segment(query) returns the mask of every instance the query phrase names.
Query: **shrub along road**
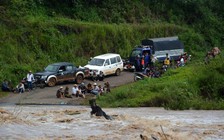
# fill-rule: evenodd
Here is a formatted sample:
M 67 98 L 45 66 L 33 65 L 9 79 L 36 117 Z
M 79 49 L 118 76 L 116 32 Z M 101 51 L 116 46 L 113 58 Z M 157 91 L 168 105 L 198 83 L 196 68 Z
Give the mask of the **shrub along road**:
M 69 88 L 70 94 L 74 83 L 62 83 L 58 85 L 57 85 L 54 87 L 46 87 L 42 89 L 38 88 L 31 91 L 20 94 L 16 93 L 10 93 L 8 96 L 1 99 L 0 100 L 0 105 L 5 105 L 22 104 L 20 105 L 27 104 L 44 104 L 48 105 L 55 104 L 72 104 L 79 105 L 86 101 L 88 100 L 85 100 L 94 97 L 93 95 L 89 94 L 86 95 L 87 98 L 86 99 L 73 97 L 74 98 L 66 98 L 60 99 L 56 98 L 56 93 L 57 89 L 61 86 L 63 86 L 65 88 L 67 85 Z M 99 83 L 102 87 L 103 85 L 105 84 L 103 83 L 108 81 L 110 84 L 111 88 L 130 83 L 134 81 L 133 78 L 134 77 L 132 72 L 124 72 L 126 71 L 122 72 L 120 76 L 109 76 L 104 79 L 104 81 L 99 81 L 95 82 L 99 85 Z M 86 78 L 84 82 L 86 86 L 88 83 L 92 83 L 93 84 L 94 82 Z

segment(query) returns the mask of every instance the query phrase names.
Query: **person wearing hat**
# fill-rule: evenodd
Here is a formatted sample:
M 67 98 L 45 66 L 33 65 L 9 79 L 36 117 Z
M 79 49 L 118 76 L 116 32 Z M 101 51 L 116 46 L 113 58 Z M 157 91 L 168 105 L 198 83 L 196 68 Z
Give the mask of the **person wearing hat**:
M 64 98 L 64 96 L 63 87 L 61 86 L 57 91 L 56 93 L 56 97 L 59 98 Z
M 95 95 L 98 95 L 99 91 L 99 86 L 98 88 L 97 83 L 95 83 L 93 84 L 93 88 L 91 92 L 91 93 Z
M 33 76 L 31 69 L 27 75 L 27 78 L 28 90 L 32 90 L 33 88 L 33 87 L 32 83 L 34 79 L 34 74 Z
M 72 95 L 74 96 L 79 95 L 77 93 L 79 92 L 79 88 L 78 88 L 77 84 L 74 84 L 73 88 L 72 89 Z

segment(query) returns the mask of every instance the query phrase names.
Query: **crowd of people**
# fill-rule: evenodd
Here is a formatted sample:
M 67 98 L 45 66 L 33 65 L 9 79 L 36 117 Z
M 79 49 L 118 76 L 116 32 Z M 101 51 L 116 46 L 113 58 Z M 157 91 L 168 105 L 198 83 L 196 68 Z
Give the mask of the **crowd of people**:
M 104 86 L 99 85 L 96 83 L 92 83 L 94 84 L 88 83 L 86 86 L 84 83 L 78 84 L 80 85 L 74 84 L 73 86 L 71 90 L 72 91 L 70 91 L 68 86 L 67 85 L 64 90 L 63 86 L 62 86 L 57 90 L 56 95 L 57 98 L 69 98 L 78 97 L 85 98 L 87 93 L 92 94 L 97 96 L 98 95 L 102 95 L 106 93 L 109 93 L 110 91 L 110 86 L 109 82 L 105 82 L 104 85 Z
M 168 68 L 173 67 L 175 68 L 184 66 L 187 62 L 188 61 L 191 59 L 191 55 L 186 54 L 188 53 L 182 53 L 184 54 L 180 55 L 179 59 L 175 62 L 171 60 L 169 54 L 167 53 L 165 58 L 162 64 L 158 62 L 158 59 L 153 55 L 151 55 L 150 59 L 145 59 L 145 54 L 141 59 L 137 58 L 140 56 L 137 56 L 136 61 L 137 64 L 136 71 L 140 71 L 141 72 L 145 75 L 152 78 L 157 78 L 161 76 Z M 146 55 L 147 57 L 147 54 Z M 142 61 L 139 61 L 140 60 Z
M 105 82 L 103 86 L 96 84 L 98 83 L 92 83 L 94 84 L 88 83 L 86 86 L 84 83 L 78 84 L 80 85 L 74 84 L 70 91 L 69 87 L 67 85 L 64 89 L 62 86 L 57 90 L 56 95 L 57 98 L 67 98 L 80 97 L 85 98 L 87 92 L 88 93 L 95 95 L 102 95 L 110 92 L 110 86 L 109 82 Z M 11 81 L 6 79 L 3 81 L 1 87 L 2 91 L 6 92 L 23 93 L 26 91 L 30 91 L 33 90 L 34 86 L 33 88 L 34 75 L 33 76 L 32 71 L 29 71 L 25 78 L 23 78 L 14 88 Z M 101 81 L 103 80 L 102 77 L 98 77 L 97 79 L 94 79 L 94 81 Z
M 3 82 L 1 86 L 2 91 L 8 92 L 21 93 L 25 93 L 23 92 L 33 90 L 33 86 L 34 76 L 32 73 L 32 71 L 29 71 L 25 78 L 23 78 L 14 88 L 11 81 L 6 79 Z
M 148 61 L 148 59 L 143 59 L 146 57 L 144 56 L 141 58 L 140 59 L 138 55 L 135 62 L 138 64 L 136 69 L 137 71 L 141 71 L 143 75 L 150 77 L 154 77 L 157 78 L 161 76 L 168 68 L 176 68 L 185 66 L 186 63 L 191 60 L 191 55 L 189 55 L 185 52 L 186 53 L 181 54 L 178 59 L 177 61 L 172 61 L 170 58 L 169 54 L 167 53 L 165 58 L 162 64 L 163 65 L 157 65 L 159 64 L 157 59 L 153 54 L 149 60 L 151 61 Z M 221 50 L 217 47 L 215 47 L 211 49 L 211 50 L 206 53 L 205 60 L 204 60 L 206 65 L 207 64 L 211 61 L 210 60 L 214 58 L 221 53 Z M 147 54 L 146 55 L 147 57 Z M 142 61 L 139 61 L 140 60 Z M 138 61 L 140 62 L 137 62 Z

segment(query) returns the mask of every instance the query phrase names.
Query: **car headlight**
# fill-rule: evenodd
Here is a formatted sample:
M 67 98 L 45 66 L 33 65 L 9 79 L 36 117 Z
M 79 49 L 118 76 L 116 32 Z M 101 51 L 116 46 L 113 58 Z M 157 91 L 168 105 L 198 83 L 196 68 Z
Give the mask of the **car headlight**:
M 48 77 L 46 76 L 41 76 L 41 79 L 46 79 Z

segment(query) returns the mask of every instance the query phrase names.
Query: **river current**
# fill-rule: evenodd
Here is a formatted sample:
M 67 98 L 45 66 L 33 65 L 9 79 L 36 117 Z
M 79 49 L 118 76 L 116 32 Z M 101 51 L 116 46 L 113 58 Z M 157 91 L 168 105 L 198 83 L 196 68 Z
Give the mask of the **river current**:
M 43 106 L 39 105 L 35 106 L 17 106 L 13 105 L 11 106 L 0 106 L 0 140 L 19 139 L 17 140 L 32 139 L 59 139 L 96 140 L 100 139 L 111 140 L 136 140 L 140 139 L 140 134 L 148 137 L 149 138 L 153 137 L 162 140 L 184 140 L 188 139 L 193 140 L 224 140 L 224 111 L 191 110 L 177 111 L 165 110 L 162 108 L 150 108 L 146 107 L 138 108 L 102 108 L 108 115 L 112 116 L 113 120 L 107 120 L 103 117 L 90 116 L 91 107 L 87 106 L 67 106 L 63 105 L 49 106 Z

